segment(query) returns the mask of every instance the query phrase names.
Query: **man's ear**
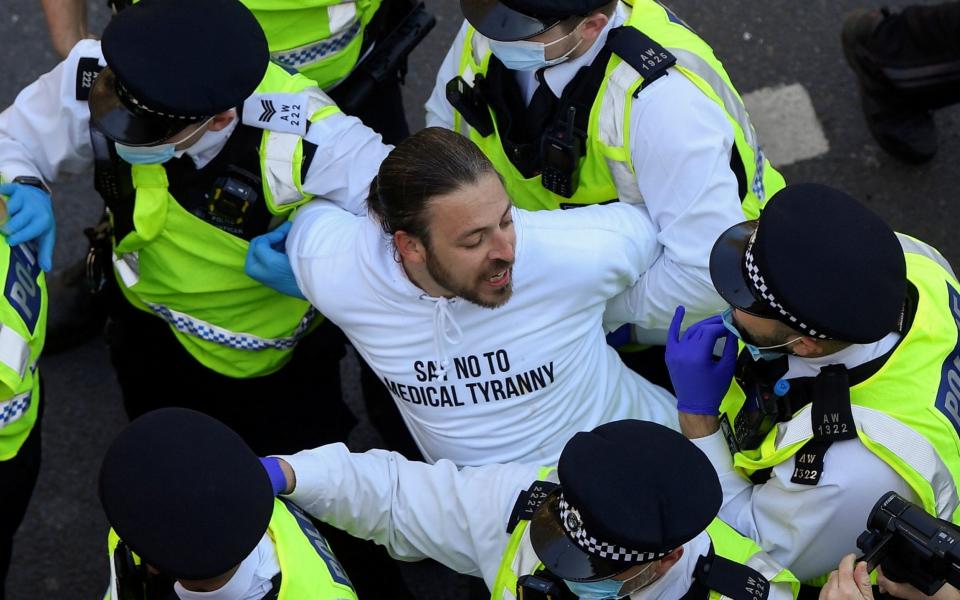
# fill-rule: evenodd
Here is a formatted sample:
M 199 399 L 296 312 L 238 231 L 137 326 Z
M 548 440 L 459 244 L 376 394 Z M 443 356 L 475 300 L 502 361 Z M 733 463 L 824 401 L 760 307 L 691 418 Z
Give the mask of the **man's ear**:
M 591 44 L 595 41 L 606 26 L 609 21 L 607 15 L 602 12 L 597 12 L 588 17 L 583 23 L 581 27 L 581 36 L 585 45 Z
M 425 246 L 419 238 L 403 230 L 399 230 L 394 233 L 393 239 L 395 246 L 402 262 L 406 264 L 424 264 L 426 261 L 426 250 Z
M 219 113 L 213 117 L 208 127 L 208 130 L 213 132 L 220 131 L 227 127 L 236 117 L 235 111 L 232 109 Z
M 797 341 L 792 344 L 791 351 L 797 356 L 802 358 L 819 356 L 823 354 L 824 349 L 818 340 L 809 336 L 802 336 Z
M 673 565 L 676 564 L 683 555 L 684 551 L 683 547 L 681 546 L 660 559 L 659 563 L 655 569 L 655 572 L 658 578 L 661 577 L 668 572 Z

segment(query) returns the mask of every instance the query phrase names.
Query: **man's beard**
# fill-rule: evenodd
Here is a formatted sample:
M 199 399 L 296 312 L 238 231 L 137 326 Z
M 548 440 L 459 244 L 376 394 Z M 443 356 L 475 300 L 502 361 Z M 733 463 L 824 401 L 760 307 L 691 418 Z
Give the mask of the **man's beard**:
M 474 287 L 464 286 L 457 283 L 455 278 L 435 257 L 434 253 L 428 250 L 426 254 L 426 267 L 429 274 L 437 284 L 461 298 L 483 308 L 495 309 L 505 304 L 510 298 L 512 294 L 512 280 L 501 288 L 491 288 L 492 299 L 483 297 L 477 290 L 478 280 Z M 511 263 L 499 260 L 494 263 L 494 272 L 511 269 Z

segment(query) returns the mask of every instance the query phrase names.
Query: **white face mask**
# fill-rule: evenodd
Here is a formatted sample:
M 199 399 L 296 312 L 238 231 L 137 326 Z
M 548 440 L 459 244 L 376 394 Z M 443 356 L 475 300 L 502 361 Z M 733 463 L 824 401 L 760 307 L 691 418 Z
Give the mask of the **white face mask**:
M 489 40 L 491 51 L 508 69 L 516 71 L 532 71 L 561 63 L 569 59 L 570 55 L 583 43 L 582 36 L 573 47 L 561 56 L 549 60 L 545 58 L 547 48 L 559 44 L 578 31 L 584 20 L 579 23 L 570 33 L 552 42 L 544 43 L 524 40 L 509 42 Z

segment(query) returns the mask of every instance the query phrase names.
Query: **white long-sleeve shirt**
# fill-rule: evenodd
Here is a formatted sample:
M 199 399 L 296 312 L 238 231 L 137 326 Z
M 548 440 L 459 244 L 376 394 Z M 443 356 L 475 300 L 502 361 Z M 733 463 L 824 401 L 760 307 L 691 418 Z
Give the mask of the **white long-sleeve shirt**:
M 657 238 L 665 251 L 641 278 L 639 283 L 611 305 L 619 315 L 606 318 L 610 329 L 626 321 L 637 323 L 639 342 L 664 344 L 665 333 L 677 305 L 684 304 L 687 309 L 685 323 L 690 324 L 719 312 L 726 306 L 713 287 L 709 274 L 709 255 L 714 242 L 726 229 L 743 220 L 737 180 L 730 166 L 735 133 L 725 113 L 682 74 L 671 69 L 667 75 L 653 82 L 632 100 L 630 115 L 630 154 L 638 185 L 657 231 Z M 426 125 L 453 129 L 454 111 L 446 98 L 445 85 L 457 74 L 467 26 L 464 22 L 439 70 L 434 90 L 426 104 Z M 626 11 L 622 2 L 613 18 L 588 52 L 544 71 L 545 82 L 558 98 L 580 68 L 591 63 L 604 45 L 608 31 L 625 23 Z M 519 71 L 514 74 L 528 104 L 539 84 L 534 72 Z M 631 314 L 631 319 L 621 320 L 621 314 Z
M 101 66 L 105 64 L 98 40 L 83 40 L 76 45 L 65 60 L 20 92 L 13 104 L 0 113 L 0 176 L 6 181 L 22 175 L 39 177 L 46 181 L 53 181 L 63 174 L 92 172 L 93 157 L 89 133 L 90 114 L 87 102 L 76 99 L 77 72 L 79 60 L 85 57 L 96 58 Z M 391 147 L 382 144 L 380 136 L 365 126 L 357 118 L 338 113 L 311 124 L 304 139 L 317 145 L 317 151 L 301 186 L 307 192 L 330 199 L 354 213 L 361 214 L 366 210 L 365 202 L 370 183 Z M 199 169 L 205 167 L 222 149 L 237 123 L 236 118 L 225 130 L 207 132 L 190 148 L 177 153 L 189 155 Z
M 744 535 L 754 540 L 776 560 L 789 568 L 802 582 L 835 569 L 843 555 L 857 551 L 856 539 L 865 529 L 870 511 L 882 495 L 891 490 L 914 502 L 920 501 L 905 480 L 857 439 L 834 442 L 825 454 L 822 475 L 816 486 L 798 484 L 791 481 L 795 464 L 794 456 L 773 468 L 771 477 L 766 483 L 755 485 L 734 470 L 731 454 L 722 433 L 718 431 L 710 436 L 692 440 L 707 456 L 718 472 L 723 490 L 723 506 L 719 514 L 721 518 Z M 896 344 L 899 334 L 892 333 L 878 343 L 863 345 L 852 345 L 840 352 L 820 359 L 806 359 L 790 356 L 787 378 L 816 376 L 823 366 L 840 363 L 852 368 L 883 354 Z
M 601 322 L 607 301 L 636 282 L 659 253 L 653 226 L 641 208 L 625 204 L 587 207 L 571 211 L 514 211 L 516 240 L 512 298 L 496 309 L 483 308 L 458 298 L 431 298 L 411 281 L 395 258 L 393 243 L 373 218 L 354 216 L 324 201 L 315 201 L 298 212 L 286 248 L 299 286 L 309 301 L 343 330 L 351 342 L 391 392 L 412 435 L 428 462 L 446 458 L 461 466 L 517 461 L 552 464 L 572 434 L 614 420 L 635 417 L 677 427 L 675 398 L 625 367 L 614 350 L 605 343 Z M 451 364 L 445 375 L 439 369 L 444 360 Z
M 483 578 L 488 587 L 492 588 L 504 552 L 510 538 L 506 526 L 519 493 L 537 479 L 539 467 L 529 464 L 499 464 L 459 469 L 450 461 L 442 460 L 432 465 L 406 459 L 397 453 L 376 450 L 354 455 L 342 444 L 332 444 L 284 457 L 296 473 L 296 486 L 289 498 L 313 516 L 353 535 L 382 544 L 394 558 L 410 561 L 431 558 L 458 572 Z M 675 600 L 682 597 L 692 585 L 692 575 L 698 558 L 708 552 L 710 540 L 705 532 L 683 545 L 684 552 L 679 561 L 662 577 L 649 586 L 630 595 L 631 600 Z M 792 598 L 789 585 L 772 585 L 768 600 L 788 600 Z

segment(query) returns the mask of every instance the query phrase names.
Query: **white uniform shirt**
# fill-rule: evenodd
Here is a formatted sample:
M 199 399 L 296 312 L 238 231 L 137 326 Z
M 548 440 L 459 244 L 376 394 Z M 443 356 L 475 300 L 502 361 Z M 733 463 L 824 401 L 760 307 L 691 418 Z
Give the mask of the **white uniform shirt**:
M 13 104 L 0 114 L 0 175 L 6 182 L 20 175 L 37 176 L 49 182 L 66 173 L 89 173 L 94 163 L 89 134 L 90 113 L 87 102 L 76 100 L 77 65 L 81 57 L 96 57 L 104 65 L 99 40 L 83 40 L 76 45 L 65 60 L 20 92 Z M 362 124 L 358 119 L 338 113 L 311 125 L 305 139 L 319 146 L 302 185 L 305 191 L 327 198 L 358 214 L 365 212 L 365 201 L 370 183 L 391 147 L 382 144 L 380 136 Z M 206 133 L 192 146 L 182 153 L 191 157 L 198 168 L 205 166 L 220 152 L 236 125 L 235 120 L 223 131 Z
M 677 427 L 675 398 L 628 369 L 605 342 L 601 322 L 607 300 L 634 284 L 659 254 L 653 226 L 640 208 L 630 205 L 590 206 L 573 211 L 514 211 L 516 240 L 512 298 L 498 309 L 483 308 L 460 299 L 432 298 L 411 282 L 396 259 L 392 241 L 372 218 L 354 216 L 323 201 L 316 201 L 299 211 L 286 246 L 298 285 L 311 303 L 343 330 L 355 348 L 389 388 L 412 435 L 428 462 L 446 458 L 461 466 L 516 461 L 552 464 L 571 435 L 620 418 L 639 418 Z M 445 377 L 439 369 L 445 359 L 450 365 Z
M 734 137 L 733 128 L 724 112 L 681 73 L 671 69 L 667 75 L 653 82 L 631 101 L 630 151 L 637 182 L 646 206 L 657 229 L 657 238 L 665 251 L 631 291 L 618 301 L 624 305 L 620 312 L 631 312 L 640 342 L 664 344 L 665 332 L 677 305 L 684 304 L 687 309 L 685 323 L 689 324 L 717 313 L 726 306 L 713 287 L 709 274 L 709 254 L 716 239 L 729 227 L 744 220 L 736 177 L 730 166 Z M 445 95 L 445 85 L 457 74 L 466 32 L 465 22 L 440 68 L 433 93 L 426 103 L 426 125 L 453 128 L 454 112 Z M 626 11 L 621 2 L 614 17 L 588 52 L 577 58 L 546 69 L 544 73 L 545 81 L 558 98 L 580 67 L 590 64 L 604 44 L 609 30 L 625 23 Z M 514 72 L 528 104 L 538 85 L 534 72 Z M 608 327 L 613 327 L 624 321 L 608 317 Z
M 718 432 L 710 436 L 692 440 L 708 457 L 718 472 L 723 489 L 723 507 L 718 515 L 737 530 L 754 540 L 776 560 L 788 568 L 803 582 L 836 569 L 842 555 L 857 551 L 856 539 L 866 528 L 868 514 L 882 495 L 892 489 L 914 503 L 919 501 L 911 487 L 888 465 L 865 447 L 858 439 L 835 442 L 825 454 L 822 477 L 816 486 L 798 484 L 791 481 L 795 464 L 795 456 L 774 467 L 770 480 L 763 484 L 754 485 L 734 470 L 731 455 L 722 433 Z M 834 355 L 812 360 L 790 356 L 788 377 L 816 376 L 823 366 L 840 363 L 852 368 L 884 354 L 896 343 L 900 334 L 892 333 L 876 344 L 854 345 Z
M 483 578 L 488 588 L 492 588 L 502 557 L 510 538 L 506 526 L 519 493 L 536 480 L 540 469 L 536 465 L 511 463 L 459 469 L 450 461 L 442 460 L 432 465 L 407 460 L 397 453 L 376 450 L 352 455 L 343 444 L 332 444 L 285 457 L 296 473 L 296 488 L 289 498 L 313 516 L 353 535 L 385 546 L 392 556 L 401 560 L 414 561 L 431 558 L 458 572 Z M 705 532 L 683 545 L 684 555 L 663 577 L 629 596 L 634 600 L 675 600 L 682 597 L 692 584 L 692 574 L 698 557 L 707 553 L 711 541 Z M 791 600 L 789 586 L 772 585 L 769 600 Z

